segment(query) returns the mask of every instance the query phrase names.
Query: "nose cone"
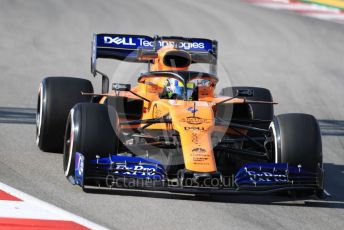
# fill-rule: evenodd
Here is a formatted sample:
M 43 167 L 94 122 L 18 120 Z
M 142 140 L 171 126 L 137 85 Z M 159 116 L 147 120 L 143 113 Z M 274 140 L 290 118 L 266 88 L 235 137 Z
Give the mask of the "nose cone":
M 214 116 L 212 108 L 205 102 L 193 102 L 183 101 L 176 105 L 171 106 L 169 112 L 170 116 L 172 117 L 174 130 L 177 130 L 180 136 L 185 168 L 194 172 L 202 172 L 209 173 L 217 171 L 212 142 L 211 137 L 214 127 Z

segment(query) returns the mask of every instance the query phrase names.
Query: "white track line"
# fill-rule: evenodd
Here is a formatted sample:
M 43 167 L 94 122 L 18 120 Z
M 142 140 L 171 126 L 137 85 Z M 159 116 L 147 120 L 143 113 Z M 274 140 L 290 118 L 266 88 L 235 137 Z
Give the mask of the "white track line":
M 91 229 L 107 229 L 81 217 L 66 211 L 53 205 L 38 199 L 34 197 L 20 191 L 0 182 L 0 190 L 7 192 L 9 194 L 22 200 L 23 201 L 0 201 L 0 217 L 11 218 L 22 218 L 37 219 L 58 220 L 71 221 Z

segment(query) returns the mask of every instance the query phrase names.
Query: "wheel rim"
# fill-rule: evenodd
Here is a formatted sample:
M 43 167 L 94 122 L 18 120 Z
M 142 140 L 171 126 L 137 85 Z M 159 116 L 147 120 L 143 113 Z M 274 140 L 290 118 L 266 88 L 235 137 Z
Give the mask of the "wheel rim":
M 64 149 L 63 154 L 64 152 L 63 160 L 64 172 L 66 172 L 67 171 L 69 156 L 70 143 L 70 139 L 71 133 L 70 135 L 71 126 L 69 121 L 68 120 L 65 136 L 64 145 Z
M 66 131 L 65 143 L 64 152 L 64 162 L 66 162 L 66 164 L 64 164 L 65 168 L 65 176 L 69 176 L 71 168 L 73 151 L 74 139 L 74 129 L 75 131 L 73 119 L 74 115 L 74 111 L 72 108 L 70 115 L 70 121 L 68 127 Z
M 43 87 L 41 82 L 38 93 L 37 109 L 36 112 L 36 144 L 38 145 L 40 144 L 40 140 L 42 125 L 43 101 Z
M 279 151 L 280 149 L 279 144 L 278 144 L 280 140 L 278 139 L 280 138 L 277 134 L 276 130 L 276 126 L 274 122 L 271 122 L 270 126 L 269 127 L 270 132 L 272 136 L 272 140 L 271 144 L 272 146 L 271 148 L 272 154 L 274 157 L 274 162 L 276 163 L 280 163 Z

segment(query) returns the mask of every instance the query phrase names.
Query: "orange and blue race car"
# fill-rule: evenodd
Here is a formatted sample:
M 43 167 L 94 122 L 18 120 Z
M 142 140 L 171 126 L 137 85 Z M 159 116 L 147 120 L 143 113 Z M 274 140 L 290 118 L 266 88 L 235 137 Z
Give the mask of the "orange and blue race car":
M 217 41 L 200 38 L 194 38 L 113 34 L 95 34 L 92 45 L 91 71 L 94 76 L 99 75 L 102 79 L 102 93 L 94 93 L 92 83 L 86 79 L 67 77 L 46 77 L 41 83 L 38 91 L 36 142 L 41 150 L 49 152 L 63 152 L 63 164 L 64 174 L 71 183 L 82 187 L 103 186 L 113 188 L 142 189 L 189 193 L 221 194 L 242 193 L 262 194 L 283 191 L 299 194 L 325 196 L 321 134 L 317 120 L 312 115 L 296 113 L 274 115 L 274 102 L 268 89 L 253 87 L 237 87 L 229 86 L 215 91 L 219 79 L 217 75 Z M 127 82 L 121 83 L 114 82 L 109 92 L 110 82 L 108 76 L 97 69 L 97 60 L 101 58 L 147 64 L 148 70 L 137 77 L 137 84 L 133 86 Z M 191 71 L 191 67 L 200 63 L 209 67 L 209 72 Z

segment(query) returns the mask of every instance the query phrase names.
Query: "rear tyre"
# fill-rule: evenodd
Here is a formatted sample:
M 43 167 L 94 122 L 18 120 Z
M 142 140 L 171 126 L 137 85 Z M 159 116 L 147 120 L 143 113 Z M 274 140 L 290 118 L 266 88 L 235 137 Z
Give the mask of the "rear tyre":
M 273 150 L 275 163 L 288 163 L 289 165 L 296 166 L 301 165 L 304 170 L 316 173 L 319 169 L 322 169 L 323 158 L 322 153 L 322 145 L 320 129 L 317 121 L 314 116 L 306 114 L 300 114 L 296 113 L 294 114 L 284 114 L 276 116 L 270 126 L 273 136 L 274 144 L 274 148 Z M 310 190 L 303 191 L 297 191 L 296 195 L 312 195 L 316 191 Z
M 84 165 L 85 169 L 84 173 L 87 174 L 87 160 L 96 159 L 96 154 L 100 157 L 105 157 L 112 153 L 116 153 L 118 149 L 119 143 L 116 133 L 118 125 L 118 117 L 116 112 L 113 107 L 99 104 L 83 103 L 79 103 L 73 107 L 68 117 L 64 142 L 63 161 L 63 166 L 66 178 L 74 177 L 75 169 L 75 156 L 76 152 L 83 154 L 85 161 Z
M 247 98 L 247 99 L 257 101 L 263 101 L 272 102 L 273 100 L 271 93 L 268 89 L 264 88 L 254 87 L 226 87 L 221 90 L 220 94 L 224 96 L 228 96 L 230 97 L 235 96 L 237 90 L 244 90 L 248 89 L 253 90 L 254 93 L 253 96 Z M 265 120 L 272 121 L 274 114 L 273 104 L 250 104 L 250 106 L 252 114 L 252 118 L 255 119 Z M 267 123 L 254 125 L 254 127 L 262 128 L 264 129 L 268 129 L 269 127 L 269 122 L 267 122 Z M 235 112 L 236 108 L 234 106 L 233 111 L 233 116 L 235 116 Z M 240 116 L 236 116 L 239 118 L 240 120 Z M 241 98 L 243 97 L 238 97 Z
M 93 93 L 93 87 L 91 82 L 84 79 L 68 77 L 47 77 L 40 84 L 38 95 L 36 117 L 36 144 L 42 151 L 51 152 L 63 152 L 63 146 L 65 126 L 70 109 L 77 103 L 82 102 L 91 102 L 91 96 L 82 96 L 80 91 L 91 93 Z

